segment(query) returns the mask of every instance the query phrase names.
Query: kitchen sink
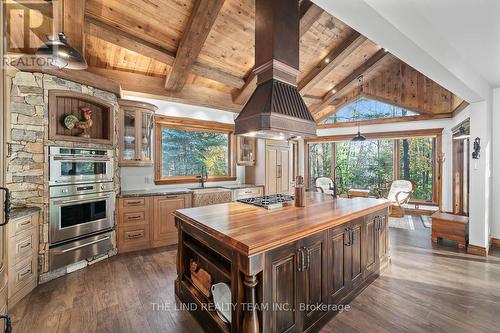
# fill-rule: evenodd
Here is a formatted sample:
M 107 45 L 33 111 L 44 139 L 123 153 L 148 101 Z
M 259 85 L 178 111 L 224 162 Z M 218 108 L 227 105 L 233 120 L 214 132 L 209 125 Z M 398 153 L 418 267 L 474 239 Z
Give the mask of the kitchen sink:
M 203 188 L 189 188 L 195 193 L 203 193 L 218 192 L 231 191 L 231 190 L 220 187 L 207 187 Z
M 192 201 L 193 207 L 198 207 L 208 205 L 212 205 L 214 204 L 232 202 L 232 190 L 227 189 L 220 187 L 210 187 L 208 188 L 190 188 L 193 190 L 193 194 Z

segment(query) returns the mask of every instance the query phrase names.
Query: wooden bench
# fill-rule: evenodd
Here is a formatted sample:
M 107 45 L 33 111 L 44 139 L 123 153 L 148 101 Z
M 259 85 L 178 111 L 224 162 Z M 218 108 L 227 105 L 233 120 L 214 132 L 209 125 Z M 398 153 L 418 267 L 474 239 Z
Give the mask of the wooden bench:
M 431 215 L 432 221 L 432 240 L 435 244 L 439 238 L 456 241 L 458 242 L 458 248 L 466 248 L 468 241 L 468 230 L 469 218 L 466 216 L 461 216 L 446 212 L 441 212 L 437 211 Z

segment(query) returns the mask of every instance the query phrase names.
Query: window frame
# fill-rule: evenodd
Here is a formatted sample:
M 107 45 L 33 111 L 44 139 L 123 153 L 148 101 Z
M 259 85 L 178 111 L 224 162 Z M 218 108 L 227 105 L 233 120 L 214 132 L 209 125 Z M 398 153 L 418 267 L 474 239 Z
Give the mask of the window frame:
M 155 172 L 155 179 L 154 181 L 156 185 L 172 184 L 193 183 L 199 182 L 198 175 L 174 176 L 162 176 L 161 172 L 162 168 L 162 130 L 165 128 L 170 128 L 189 131 L 197 131 L 228 134 L 228 175 L 224 176 L 213 176 L 209 175 L 207 181 L 233 181 L 237 179 L 236 174 L 236 158 L 235 160 L 236 142 L 234 132 L 234 125 L 212 121 L 196 120 L 190 118 L 161 116 L 155 115 L 155 122 L 154 158 Z
M 435 138 L 434 143 L 433 166 L 433 195 L 432 202 L 416 199 L 410 200 L 410 203 L 419 205 L 438 206 L 441 210 L 442 204 L 442 163 L 443 159 L 442 148 L 442 138 L 443 128 L 433 128 L 433 129 L 402 131 L 369 133 L 363 133 L 367 140 L 391 139 L 394 140 L 393 167 L 393 177 L 399 178 L 399 145 L 399 140 L 422 137 L 431 137 Z M 324 143 L 328 142 L 333 143 L 347 141 L 351 140 L 355 134 L 341 135 L 322 136 L 306 140 L 304 146 L 304 169 L 306 185 L 310 183 L 310 178 L 309 165 L 310 161 L 309 156 L 309 145 L 316 143 Z M 332 158 L 332 171 L 335 167 L 335 158 Z

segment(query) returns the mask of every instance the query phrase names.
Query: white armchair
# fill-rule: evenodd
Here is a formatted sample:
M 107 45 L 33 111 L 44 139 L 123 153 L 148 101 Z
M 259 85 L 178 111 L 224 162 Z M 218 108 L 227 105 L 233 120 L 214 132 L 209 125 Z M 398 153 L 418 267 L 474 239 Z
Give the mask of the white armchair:
M 316 177 L 315 180 L 315 191 L 327 194 L 332 194 L 333 192 L 332 188 L 334 183 L 332 179 L 328 177 Z
M 408 203 L 413 192 L 414 188 L 412 182 L 407 180 L 396 180 L 392 182 L 387 198 L 391 203 L 390 215 L 394 217 L 404 217 L 404 205 Z

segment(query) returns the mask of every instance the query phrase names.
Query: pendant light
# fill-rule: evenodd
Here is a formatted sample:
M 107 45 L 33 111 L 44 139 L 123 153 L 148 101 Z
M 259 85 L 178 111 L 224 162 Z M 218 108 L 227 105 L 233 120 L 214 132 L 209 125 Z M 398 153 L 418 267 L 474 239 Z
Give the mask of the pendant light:
M 60 68 L 79 70 L 85 70 L 88 66 L 83 56 L 74 48 L 68 44 L 66 35 L 64 33 L 60 33 L 56 36 L 48 36 L 49 41 L 37 50 L 36 55 L 41 58 L 46 59 L 46 63 Z
M 357 126 L 358 124 L 358 130 L 357 135 L 350 141 L 354 142 L 358 142 L 365 141 L 366 137 L 361 134 L 360 129 L 359 118 L 357 114 L 357 110 L 359 99 L 360 99 L 362 94 L 362 89 L 363 77 L 361 74 L 358 78 L 358 97 L 355 104 L 354 111 L 354 117 L 358 119 Z

